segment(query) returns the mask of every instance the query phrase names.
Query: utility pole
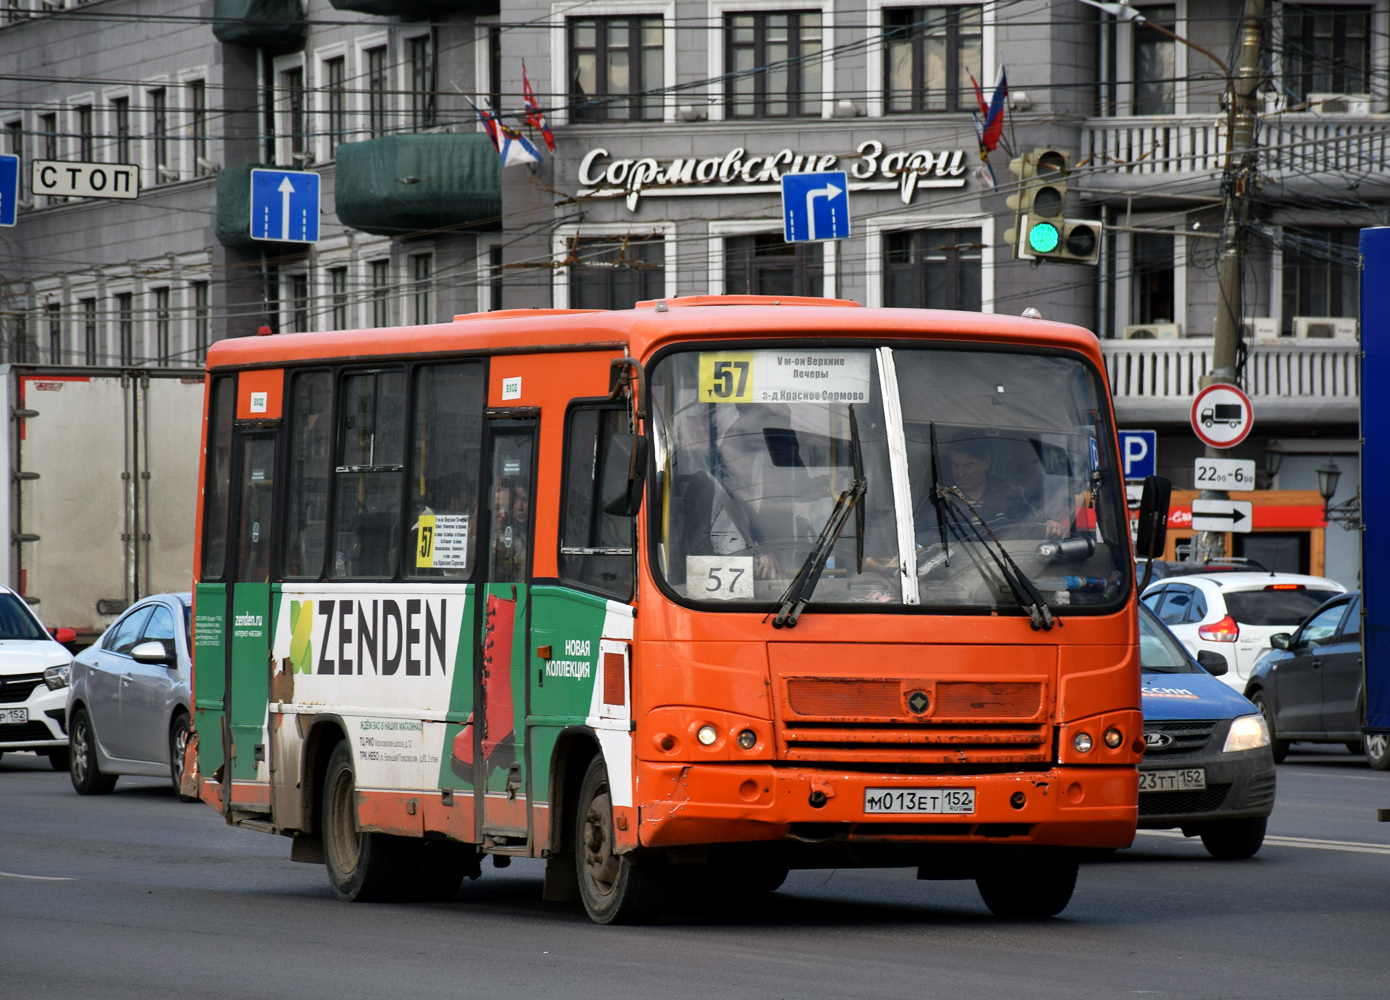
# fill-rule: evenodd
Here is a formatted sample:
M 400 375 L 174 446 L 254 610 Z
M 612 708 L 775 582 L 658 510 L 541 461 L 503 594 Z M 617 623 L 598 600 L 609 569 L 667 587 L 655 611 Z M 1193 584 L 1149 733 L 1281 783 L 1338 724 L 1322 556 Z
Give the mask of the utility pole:
M 1235 384 L 1237 352 L 1241 334 L 1242 300 L 1246 229 L 1250 215 L 1250 200 L 1258 185 L 1258 151 L 1255 145 L 1256 108 L 1255 95 L 1261 79 L 1260 60 L 1267 0 L 1245 0 L 1239 27 L 1240 49 L 1236 71 L 1228 80 L 1228 152 L 1222 182 L 1225 216 L 1219 260 L 1219 300 L 1216 317 L 1211 372 L 1201 380 L 1202 387 L 1216 383 Z M 1198 560 L 1223 554 L 1224 534 L 1204 531 L 1198 535 Z M 1227 490 L 1202 491 L 1202 499 L 1230 499 Z M 1222 458 L 1226 451 L 1207 445 L 1207 458 Z

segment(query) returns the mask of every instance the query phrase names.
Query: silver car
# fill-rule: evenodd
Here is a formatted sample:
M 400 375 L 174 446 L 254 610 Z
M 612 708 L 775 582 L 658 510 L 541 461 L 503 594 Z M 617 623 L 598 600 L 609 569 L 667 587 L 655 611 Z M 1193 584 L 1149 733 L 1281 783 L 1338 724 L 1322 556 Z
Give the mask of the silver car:
M 136 603 L 91 646 L 74 658 L 67 706 L 72 784 L 81 795 L 104 794 L 113 791 L 118 775 L 169 776 L 177 792 L 180 786 L 191 704 L 191 594 L 159 594 Z

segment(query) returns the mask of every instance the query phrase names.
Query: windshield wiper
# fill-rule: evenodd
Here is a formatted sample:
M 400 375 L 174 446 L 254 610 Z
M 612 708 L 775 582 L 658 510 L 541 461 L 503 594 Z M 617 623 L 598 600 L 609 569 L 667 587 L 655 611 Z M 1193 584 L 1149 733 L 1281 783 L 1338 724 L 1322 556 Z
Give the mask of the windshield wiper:
M 932 481 L 929 495 L 936 511 L 942 554 L 944 555 L 945 565 L 949 567 L 950 554 L 948 545 L 945 515 L 945 500 L 940 494 L 940 481 L 937 438 L 935 422 L 931 421 L 929 426 L 931 471 Z
M 815 545 L 795 577 L 774 608 L 763 620 L 775 613 L 772 624 L 774 628 L 794 628 L 817 585 L 826 562 L 852 511 L 858 510 L 856 522 L 856 570 L 862 574 L 864 524 L 861 500 L 868 488 L 862 467 L 862 456 L 856 419 L 852 404 L 849 408 L 851 436 L 853 478 L 849 488 L 841 493 Z
M 1032 630 L 1050 630 L 1055 624 L 1060 626 L 1062 622 L 1054 617 L 1049 606 L 1031 580 L 1021 569 L 995 535 L 987 522 L 956 486 L 946 487 L 937 486 L 934 491 L 941 502 L 955 510 L 956 501 L 963 504 L 974 520 L 970 522 L 974 535 L 990 555 L 1018 604 L 1029 616 Z M 988 541 L 980 532 L 980 526 L 988 536 Z

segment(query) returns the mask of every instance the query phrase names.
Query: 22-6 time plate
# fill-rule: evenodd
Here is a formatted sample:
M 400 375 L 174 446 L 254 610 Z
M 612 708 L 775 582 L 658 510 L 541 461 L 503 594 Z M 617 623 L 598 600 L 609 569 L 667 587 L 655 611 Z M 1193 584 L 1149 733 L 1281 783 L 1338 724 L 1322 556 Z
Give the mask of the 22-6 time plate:
M 864 810 L 866 814 L 973 814 L 975 805 L 975 788 L 866 788 Z

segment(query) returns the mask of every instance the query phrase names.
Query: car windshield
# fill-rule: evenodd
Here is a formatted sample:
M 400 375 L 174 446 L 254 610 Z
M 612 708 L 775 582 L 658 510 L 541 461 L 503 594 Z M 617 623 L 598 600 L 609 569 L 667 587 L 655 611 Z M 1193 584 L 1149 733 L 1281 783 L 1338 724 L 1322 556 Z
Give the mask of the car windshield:
M 1143 672 L 1158 673 L 1197 673 L 1201 669 L 1188 655 L 1182 646 L 1149 608 L 1141 603 L 1139 607 L 1139 623 L 1141 668 Z
M 1111 606 L 1123 597 L 1130 573 L 1127 529 L 1116 493 L 1105 397 L 1093 373 L 1076 357 L 988 350 L 877 348 L 832 349 L 788 344 L 787 348 L 677 352 L 654 364 L 651 379 L 657 478 L 657 564 L 667 586 L 685 600 L 766 606 L 779 598 L 802 567 L 859 467 L 867 488 L 827 559 L 812 605 L 880 603 L 1020 612 L 1004 566 L 1016 564 L 1057 612 L 1080 606 Z
M 50 638 L 48 633 L 41 627 L 18 597 L 10 593 L 0 594 L 0 640 L 34 640 Z
M 1228 612 L 1238 624 L 1256 626 L 1293 626 L 1300 622 L 1330 598 L 1337 596 L 1337 591 L 1310 588 L 1305 590 L 1266 590 L 1222 593 Z

